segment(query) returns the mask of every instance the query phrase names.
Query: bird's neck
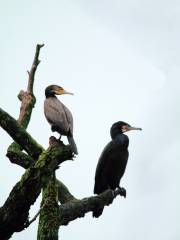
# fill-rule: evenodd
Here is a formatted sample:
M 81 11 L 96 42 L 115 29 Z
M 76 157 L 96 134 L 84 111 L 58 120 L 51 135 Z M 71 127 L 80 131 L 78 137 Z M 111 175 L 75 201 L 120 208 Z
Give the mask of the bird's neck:
M 124 147 L 122 148 L 127 148 L 129 144 L 129 139 L 127 135 L 120 133 L 116 135 L 113 139 L 113 141 L 114 141 L 122 146 Z
M 52 97 L 56 98 L 56 96 L 52 93 L 45 93 L 46 98 L 48 98 Z

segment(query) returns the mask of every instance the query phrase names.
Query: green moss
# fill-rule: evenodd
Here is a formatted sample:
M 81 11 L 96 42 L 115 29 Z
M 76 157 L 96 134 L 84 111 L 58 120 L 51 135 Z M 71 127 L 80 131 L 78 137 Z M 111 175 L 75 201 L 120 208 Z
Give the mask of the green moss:
M 45 151 L 43 151 L 35 165 L 27 170 L 26 171 L 19 182 L 15 185 L 8 198 L 2 208 L 0 208 L 0 239 L 5 239 L 11 236 L 14 232 L 23 230 L 26 223 L 28 219 L 28 215 L 30 207 L 35 201 L 40 193 L 42 187 L 46 186 L 54 171 L 58 166 L 61 163 L 66 160 L 71 158 L 72 156 L 70 149 L 62 144 L 58 145 L 49 148 Z M 48 235 L 57 235 L 58 230 L 56 230 L 57 224 L 56 217 L 51 221 L 50 227 L 52 224 L 52 230 L 49 230 Z M 54 216 L 57 216 L 58 207 L 53 210 L 48 206 L 49 215 L 53 211 L 53 217 Z M 50 188 L 48 188 L 51 196 L 54 190 Z M 53 200 L 52 204 L 56 204 L 57 207 L 57 201 Z M 57 197 L 57 192 L 55 192 L 55 200 Z M 47 237 L 43 239 L 48 239 Z
M 37 159 L 41 152 L 42 152 L 43 148 L 31 137 L 29 133 L 27 133 L 25 129 L 19 125 L 17 121 L 7 113 L 0 108 L 0 126 L 12 137 L 14 141 L 18 143 L 21 147 L 23 149 L 32 157 L 36 159 Z
M 59 226 L 58 219 L 59 213 L 59 209 L 57 201 L 57 188 L 52 174 L 51 179 L 48 184 L 44 187 L 43 192 L 43 196 L 41 206 L 42 208 L 40 214 L 38 230 L 38 235 L 37 239 L 40 240 L 58 240 L 58 234 Z

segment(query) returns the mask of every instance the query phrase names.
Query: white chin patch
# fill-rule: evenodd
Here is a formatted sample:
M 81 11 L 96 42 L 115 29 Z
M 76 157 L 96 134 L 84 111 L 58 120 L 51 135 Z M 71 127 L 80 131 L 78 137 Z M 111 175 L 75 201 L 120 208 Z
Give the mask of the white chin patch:
M 125 132 L 127 132 L 127 129 L 122 129 L 123 134 Z

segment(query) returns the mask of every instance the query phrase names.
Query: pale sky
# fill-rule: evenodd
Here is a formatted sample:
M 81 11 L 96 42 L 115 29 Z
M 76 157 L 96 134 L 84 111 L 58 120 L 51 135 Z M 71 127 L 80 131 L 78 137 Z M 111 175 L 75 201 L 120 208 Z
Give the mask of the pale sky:
M 1 55 L 0 62 L 1 68 L 0 75 L 1 83 L 0 106 L 17 119 L 20 104 L 17 98 L 19 91 L 27 86 L 27 71 L 32 65 L 36 43 L 44 43 L 45 47 L 41 49 L 40 57 L 41 61 L 37 71 L 34 88 L 37 101 L 28 130 L 35 139 L 46 148 L 48 144 L 48 140 L 52 133 L 43 113 L 44 89 L 51 84 L 57 84 L 74 93 L 74 96 L 63 96 L 58 98 L 72 111 L 74 118 L 74 135 L 79 151 L 79 155 L 74 162 L 70 161 L 62 164 L 61 168 L 57 171 L 57 177 L 64 182 L 72 193 L 78 198 L 88 197 L 93 194 L 94 175 L 97 162 L 100 154 L 106 144 L 110 141 L 109 130 L 114 121 L 123 120 L 134 126 L 143 128 L 142 132 L 133 132 L 128 134 L 130 141 L 129 149 L 130 155 L 125 175 L 122 180 L 122 185 L 127 191 L 127 199 L 118 197 L 110 207 L 106 207 L 102 216 L 97 219 L 93 219 L 90 212 L 85 218 L 71 222 L 67 227 L 60 227 L 59 238 L 63 240 L 77 239 L 82 240 L 102 239 L 145 240 L 179 240 L 180 203 L 180 191 L 178 187 L 180 167 L 179 161 L 180 155 L 178 148 L 180 141 L 179 133 L 180 113 L 178 105 L 180 98 L 179 80 L 180 76 L 180 2 L 176 0 L 156 0 L 96 1 L 78 0 L 60 1 L 56 0 L 6 1 L 1 0 L 0 9 L 0 18 L 1 38 L 0 51 Z M 3 204 L 12 188 L 24 172 L 20 167 L 11 164 L 5 156 L 7 148 L 12 141 L 10 137 L 0 128 L 1 140 L 0 153 L 1 163 L 0 174 L 1 190 L 0 203 Z M 13 235 L 12 240 L 29 240 L 36 239 L 38 220 L 24 231 Z M 31 208 L 30 218 L 39 210 L 40 198 L 37 203 Z

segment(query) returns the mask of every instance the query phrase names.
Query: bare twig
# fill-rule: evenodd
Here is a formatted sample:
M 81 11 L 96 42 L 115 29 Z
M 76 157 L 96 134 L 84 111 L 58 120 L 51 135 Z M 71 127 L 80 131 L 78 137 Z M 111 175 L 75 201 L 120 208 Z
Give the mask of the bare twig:
M 19 100 L 20 98 L 21 104 L 20 111 L 18 121 L 24 128 L 27 128 L 28 125 L 31 117 L 33 107 L 34 107 L 36 101 L 35 97 L 33 93 L 33 89 L 35 74 L 37 67 L 40 62 L 39 58 L 40 50 L 44 45 L 45 44 L 37 44 L 34 58 L 31 69 L 31 70 L 26 72 L 28 72 L 28 82 L 27 91 L 25 91 L 21 90 L 18 96 Z
M 27 92 L 32 93 L 33 93 L 34 77 L 37 67 L 38 66 L 40 62 L 39 57 L 40 50 L 43 46 L 44 48 L 44 44 L 37 44 L 36 46 L 36 50 L 33 63 L 31 67 L 31 70 L 29 71 L 28 72 L 29 77 L 27 89 Z
M 32 219 L 27 221 L 24 226 L 26 228 L 28 228 L 37 218 L 40 214 L 41 210 L 43 210 L 43 209 L 47 203 L 47 201 L 45 201 L 43 205 L 42 205 L 38 211 Z
M 31 67 L 30 73 L 28 70 L 29 79 L 28 82 L 27 92 L 32 93 L 33 93 L 33 91 L 34 77 L 38 64 L 39 66 L 40 60 L 38 59 L 39 57 L 40 49 L 45 45 L 43 44 L 37 44 L 36 49 L 36 50 L 33 63 Z
M 41 210 L 42 210 L 43 207 L 41 207 L 34 217 L 26 223 L 24 227 L 27 228 L 36 220 L 39 215 Z

